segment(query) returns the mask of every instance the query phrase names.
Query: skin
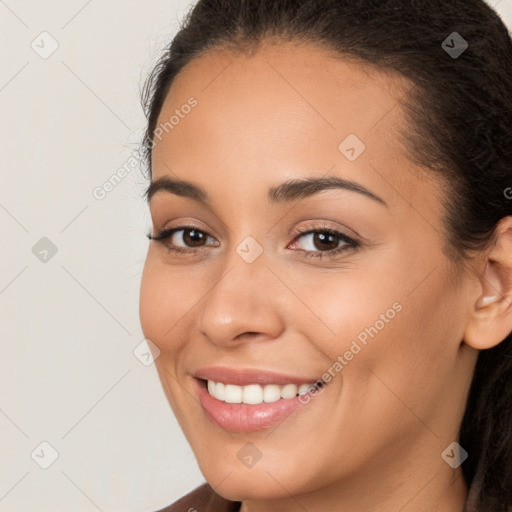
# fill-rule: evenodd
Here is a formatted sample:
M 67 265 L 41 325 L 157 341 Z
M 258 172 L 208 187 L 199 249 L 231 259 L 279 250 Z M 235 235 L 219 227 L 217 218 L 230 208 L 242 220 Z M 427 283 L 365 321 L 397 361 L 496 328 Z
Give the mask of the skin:
M 443 250 L 441 184 L 412 165 L 398 135 L 406 123 L 398 101 L 411 84 L 310 45 L 266 44 L 250 57 L 218 49 L 193 61 L 178 75 L 164 103 L 158 123 L 163 123 L 193 95 L 198 106 L 157 142 L 153 150 L 153 181 L 166 176 L 190 181 L 204 188 L 211 198 L 211 207 L 165 191 L 156 192 L 150 202 L 154 236 L 163 228 L 192 225 L 209 236 L 200 252 L 174 255 L 162 242 L 150 242 L 141 285 L 140 316 L 144 333 L 161 351 L 155 362 L 166 395 L 207 481 L 225 498 L 243 502 L 242 511 L 428 512 L 462 511 L 468 493 L 460 467 L 454 470 L 440 456 L 450 443 L 456 441 L 478 350 L 498 344 L 512 329 L 510 301 L 512 221 L 507 217 L 494 247 L 478 255 L 469 269 L 452 263 Z M 225 431 L 207 418 L 197 400 L 192 374 L 201 367 L 215 365 L 264 369 L 292 375 L 322 376 L 365 328 L 373 325 L 396 302 L 403 307 L 306 406 L 290 415 L 276 428 L 240 434 Z M 336 175 L 359 183 L 383 199 L 387 206 L 350 190 L 330 190 L 292 202 L 272 205 L 267 199 L 268 189 L 290 179 Z M 359 250 L 349 249 L 329 259 L 306 258 L 301 250 L 323 252 L 310 235 L 294 237 L 294 229 L 321 227 L 337 230 L 361 242 Z M 338 150 L 340 143 L 353 132 L 367 147 L 353 163 Z M 246 263 L 235 250 L 248 235 L 254 238 L 264 251 L 253 263 Z M 250 441 L 263 455 L 252 468 L 244 467 L 236 453 Z M 181 231 L 165 243 L 185 246 L 191 240 Z M 482 298 L 498 294 L 496 302 L 483 306 Z M 342 241 L 333 243 L 326 249 L 344 246 Z

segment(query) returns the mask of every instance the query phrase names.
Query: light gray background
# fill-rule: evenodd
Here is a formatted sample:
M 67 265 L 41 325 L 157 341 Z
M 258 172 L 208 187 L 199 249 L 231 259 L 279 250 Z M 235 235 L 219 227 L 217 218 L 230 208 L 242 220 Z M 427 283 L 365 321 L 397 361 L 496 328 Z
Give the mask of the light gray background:
M 137 145 L 145 123 L 138 96 L 143 81 L 162 49 L 178 28 L 178 21 L 193 2 L 182 0 L 153 0 L 139 1 L 87 0 L 57 1 L 0 0 L 0 39 L 3 48 L 0 69 L 1 146 L 2 150 L 0 201 L 0 330 L 2 355 L 0 362 L 0 512 L 35 511 L 153 511 L 177 499 L 203 481 L 192 454 L 171 412 L 154 368 L 142 354 L 140 361 L 133 352 L 144 340 L 138 317 L 138 294 L 150 220 L 141 194 L 147 184 L 139 166 L 130 166 L 129 159 L 137 157 Z M 92 193 L 122 167 L 131 172 L 100 201 Z M 508 25 L 512 28 L 512 0 L 492 0 Z M 41 239 L 46 236 L 58 249 L 54 256 L 48 249 Z M 52 462 L 52 449 L 40 443 L 48 442 L 59 455 L 46 470 L 39 466 Z M 144 354 L 144 343 L 136 353 Z

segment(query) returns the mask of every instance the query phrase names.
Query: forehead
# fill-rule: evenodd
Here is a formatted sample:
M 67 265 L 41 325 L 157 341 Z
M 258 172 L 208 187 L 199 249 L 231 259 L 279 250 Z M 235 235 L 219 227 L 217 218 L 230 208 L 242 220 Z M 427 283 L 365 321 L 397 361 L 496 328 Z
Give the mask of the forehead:
M 396 74 L 385 73 L 352 58 L 341 56 L 312 45 L 284 44 L 266 44 L 250 55 L 219 49 L 192 60 L 177 76 L 166 98 L 156 126 L 164 127 L 153 149 L 153 179 L 174 172 L 180 177 L 206 183 L 222 176 L 229 188 L 250 192 L 258 182 L 275 182 L 295 177 L 298 173 L 335 174 L 355 178 L 366 184 L 377 183 L 378 187 L 389 187 L 389 181 L 396 183 L 403 194 L 414 194 L 417 183 L 412 174 L 405 176 L 403 170 L 412 166 L 402 145 L 399 130 L 406 126 L 400 102 L 412 84 L 406 79 Z M 342 152 L 355 144 L 360 156 L 352 161 Z M 197 104 L 191 109 L 185 107 L 192 97 Z
M 386 129 L 398 117 L 399 109 L 394 109 L 397 102 L 411 84 L 402 76 L 382 72 L 354 58 L 341 56 L 309 44 L 282 43 L 278 45 L 266 44 L 249 55 L 222 49 L 215 50 L 191 61 L 178 75 L 174 81 L 161 111 L 158 123 L 163 123 L 193 95 L 198 101 L 201 117 L 227 118 L 230 122 L 218 123 L 218 128 L 222 128 L 231 123 L 253 123 L 264 135 L 270 125 L 286 123 L 287 133 L 301 121 L 312 127 L 318 125 L 340 136 L 349 130 L 356 131 L 362 136 L 386 118 Z M 386 115 L 391 109 L 395 110 L 392 117 Z

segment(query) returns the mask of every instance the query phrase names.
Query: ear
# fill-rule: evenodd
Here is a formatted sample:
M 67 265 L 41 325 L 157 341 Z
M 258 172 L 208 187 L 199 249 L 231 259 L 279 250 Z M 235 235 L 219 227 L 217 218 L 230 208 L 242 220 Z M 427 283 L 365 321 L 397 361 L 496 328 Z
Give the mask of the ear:
M 480 350 L 492 348 L 502 342 L 512 332 L 512 215 L 501 219 L 496 228 L 491 247 L 486 251 L 487 255 L 483 264 L 484 268 L 478 276 L 482 291 L 472 306 L 471 316 L 465 331 L 464 340 L 467 345 Z

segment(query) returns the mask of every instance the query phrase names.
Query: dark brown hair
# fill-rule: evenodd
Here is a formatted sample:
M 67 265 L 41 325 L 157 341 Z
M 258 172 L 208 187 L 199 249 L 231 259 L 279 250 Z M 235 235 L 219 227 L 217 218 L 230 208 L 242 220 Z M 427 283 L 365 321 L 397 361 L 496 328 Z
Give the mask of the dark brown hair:
M 242 52 L 255 51 L 261 43 L 269 40 L 313 43 L 384 71 L 398 73 L 415 85 L 401 104 L 409 122 L 404 134 L 404 142 L 413 161 L 441 177 L 444 184 L 449 185 L 444 216 L 446 239 L 454 261 L 468 262 L 471 252 L 485 249 L 492 242 L 497 222 L 512 213 L 512 42 L 506 27 L 495 11 L 482 0 L 274 0 L 200 0 L 194 6 L 149 77 L 143 93 L 143 101 L 148 122 L 143 144 L 148 170 L 151 177 L 151 153 L 157 120 L 168 91 L 180 70 L 198 56 L 223 47 Z M 460 444 L 470 455 L 461 467 L 467 484 L 472 486 L 474 512 L 510 512 L 512 508 L 512 333 L 494 348 L 480 352 L 460 432 Z M 449 48 L 455 45 L 452 39 L 461 36 L 469 45 L 461 55 L 450 54 Z

